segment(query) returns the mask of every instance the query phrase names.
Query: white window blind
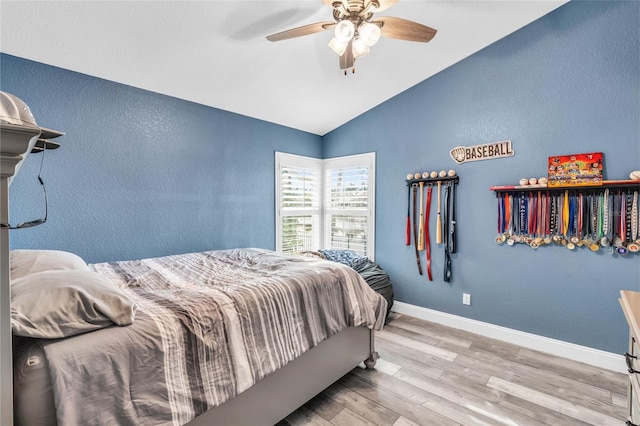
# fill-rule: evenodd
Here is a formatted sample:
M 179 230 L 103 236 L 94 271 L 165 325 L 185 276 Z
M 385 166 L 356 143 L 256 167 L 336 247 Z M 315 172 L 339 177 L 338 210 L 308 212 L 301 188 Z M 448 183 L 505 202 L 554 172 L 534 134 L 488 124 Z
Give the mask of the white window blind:
M 276 152 L 276 250 L 288 253 L 296 253 L 301 251 L 325 248 L 351 250 L 373 259 L 374 253 L 374 211 L 375 153 L 321 160 Z
M 296 253 L 306 250 L 317 249 L 321 243 L 321 223 L 320 219 L 321 207 L 321 181 L 322 164 L 320 160 L 276 152 L 276 165 L 277 169 L 276 178 L 276 249 L 285 253 Z
M 373 259 L 374 253 L 374 199 L 375 153 L 365 154 L 324 160 L 325 197 L 325 209 L 324 213 L 325 227 L 324 240 L 328 248 L 350 250 Z

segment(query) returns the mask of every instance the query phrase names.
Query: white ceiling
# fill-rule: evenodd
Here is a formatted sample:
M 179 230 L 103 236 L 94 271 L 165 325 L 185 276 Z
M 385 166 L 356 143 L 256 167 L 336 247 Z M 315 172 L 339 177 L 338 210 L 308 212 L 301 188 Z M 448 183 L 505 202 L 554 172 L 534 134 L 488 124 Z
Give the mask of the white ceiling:
M 563 4 L 566 0 L 533 0 L 488 1 L 436 0 L 428 1 L 404 0 L 374 16 L 395 16 L 415 21 L 439 30 L 433 40 L 427 44 L 383 38 L 373 47 L 369 55 L 357 61 L 355 74 L 344 75 L 339 68 L 337 55 L 327 47 L 331 31 L 273 43 L 266 40 L 266 35 L 294 27 L 322 21 L 332 21 L 331 10 L 319 0 L 239 1 L 2 1 L 0 5 L 0 48 L 2 52 L 172 96 L 313 133 L 323 135 L 390 98 L 544 15 Z

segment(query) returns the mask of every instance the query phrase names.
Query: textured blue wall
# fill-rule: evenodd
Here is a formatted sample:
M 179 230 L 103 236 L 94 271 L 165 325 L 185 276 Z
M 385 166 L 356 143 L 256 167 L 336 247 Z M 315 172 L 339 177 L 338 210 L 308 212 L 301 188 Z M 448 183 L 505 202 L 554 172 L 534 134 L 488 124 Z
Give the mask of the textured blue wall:
M 318 136 L 193 103 L 6 55 L 1 55 L 1 89 L 17 96 L 29 105 L 39 125 L 67 132 L 59 140 L 63 148 L 47 152 L 42 174 L 49 194 L 49 222 L 41 227 L 11 231 L 11 247 L 62 249 L 77 253 L 90 262 L 130 259 L 202 250 L 252 246 L 275 249 L 274 188 L 274 150 L 316 157 L 321 155 L 321 140 Z M 18 222 L 39 217 L 42 213 L 42 196 L 36 178 L 40 155 L 30 155 L 11 185 L 10 202 L 12 222 Z
M 617 353 L 626 351 L 627 327 L 617 300 L 621 289 L 640 290 L 640 256 L 617 257 L 583 250 L 572 252 L 560 247 L 543 247 L 535 251 L 527 246 L 498 246 L 495 242 L 497 201 L 489 186 L 515 184 L 522 177 L 545 177 L 548 155 L 604 151 L 605 179 L 627 179 L 630 171 L 640 169 L 640 2 L 572 2 L 366 113 L 323 137 L 323 158 L 377 151 L 376 259 L 391 275 L 399 301 Z M 456 168 L 460 176 L 458 195 L 459 253 L 453 256 L 453 283 L 443 283 L 443 249 L 436 250 L 433 256 L 434 283 L 418 275 L 413 248 L 404 245 L 407 192 L 404 180 L 408 172 Z M 512 139 L 515 157 L 455 165 L 448 152 L 455 146 L 485 143 Z M 472 306 L 462 306 L 462 292 L 472 294 Z

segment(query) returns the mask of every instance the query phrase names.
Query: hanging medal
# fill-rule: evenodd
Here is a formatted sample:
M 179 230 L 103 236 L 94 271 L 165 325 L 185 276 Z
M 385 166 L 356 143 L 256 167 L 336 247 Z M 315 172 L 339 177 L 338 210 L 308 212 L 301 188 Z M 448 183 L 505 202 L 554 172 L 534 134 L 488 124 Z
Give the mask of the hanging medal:
M 577 199 L 577 216 L 576 221 L 577 221 L 576 225 L 577 231 L 577 241 L 576 245 L 581 248 L 583 244 L 582 240 L 583 236 L 583 221 L 584 211 L 583 207 L 584 197 L 582 192 L 580 192 Z
M 506 214 L 508 223 L 507 224 L 507 235 L 508 233 L 507 244 L 512 247 L 516 241 L 514 233 L 513 208 L 513 197 L 510 193 L 507 196 L 507 203 Z
M 593 251 L 598 251 L 600 246 L 599 247 L 598 228 L 598 198 L 594 195 L 591 199 L 591 219 L 590 217 L 591 225 L 591 233 L 589 241 L 589 248 Z
M 608 233 L 608 229 L 610 225 L 609 204 L 609 191 L 610 190 L 606 189 L 604 195 L 603 209 L 604 211 L 602 227 L 603 229 L 603 235 L 600 241 L 601 247 L 607 247 L 609 244 Z
M 553 243 L 558 244 L 560 240 L 559 234 L 560 230 L 559 217 L 559 211 L 560 207 L 559 202 L 559 198 L 557 194 L 553 194 L 551 201 L 551 230 L 550 228 L 551 238 Z
M 625 194 L 626 199 L 625 220 L 625 228 L 626 230 L 625 241 L 628 248 L 628 243 L 634 242 L 636 240 L 632 236 L 632 217 L 633 199 L 630 191 Z
M 614 222 L 614 207 L 615 195 L 610 193 L 608 198 L 608 207 L 605 213 L 608 217 L 607 222 L 607 228 L 606 235 L 608 242 L 608 251 L 611 255 L 615 253 L 614 246 L 613 248 L 615 231 Z
M 520 199 L 519 222 L 520 223 L 519 227 L 519 231 L 517 240 L 520 244 L 525 242 L 525 238 L 527 222 L 527 199 L 525 194 L 523 193 Z
M 536 199 L 533 194 L 534 193 L 529 193 L 528 217 L 528 221 L 527 236 L 525 241 L 531 248 L 536 249 L 538 248 L 538 245 L 534 237 L 535 237 L 536 213 Z
M 583 246 L 589 247 L 590 243 L 589 240 L 591 232 L 591 211 L 592 213 L 591 204 L 591 200 L 592 196 L 588 194 L 585 198 L 584 214 L 583 219 L 583 241 L 582 239 Z
M 562 199 L 562 215 L 561 219 L 562 228 L 561 232 L 562 236 L 560 243 L 564 246 L 566 246 L 568 242 L 567 237 L 568 239 L 569 223 L 569 203 L 568 190 L 565 190 L 564 195 Z
M 542 237 L 543 229 L 543 207 L 542 192 L 538 191 L 537 195 L 536 204 L 536 217 L 535 236 L 534 240 L 538 246 L 542 245 L 544 241 Z
M 495 240 L 497 244 L 501 244 L 505 241 L 504 232 L 504 198 L 506 194 L 498 194 L 498 214 L 497 231 L 498 235 L 496 236 Z
M 621 228 L 619 219 L 621 214 L 622 198 L 619 191 L 613 196 L 613 211 L 612 218 L 613 236 L 613 240 L 612 244 L 614 247 L 614 251 L 617 251 L 617 249 L 621 244 L 620 232 Z
M 551 229 L 551 200 L 549 191 L 547 191 L 544 198 L 545 208 L 545 217 L 544 224 L 545 222 L 544 231 L 544 242 L 546 245 L 550 244 L 552 240 L 550 235 Z
M 627 235 L 626 226 L 626 195 L 623 191 L 620 194 L 621 205 L 620 206 L 620 213 L 619 239 L 619 243 L 616 250 L 619 255 L 623 256 L 627 254 L 626 241 L 626 233 Z
M 576 202 L 575 195 L 571 194 L 569 198 L 569 232 L 568 231 L 569 236 L 569 240 L 566 245 L 567 249 L 571 250 L 575 250 L 575 245 L 578 241 L 576 234 L 575 228 L 576 224 Z
M 631 241 L 627 247 L 630 252 L 636 252 L 640 251 L 640 242 L 638 232 L 638 191 L 634 191 L 632 200 L 631 221 Z

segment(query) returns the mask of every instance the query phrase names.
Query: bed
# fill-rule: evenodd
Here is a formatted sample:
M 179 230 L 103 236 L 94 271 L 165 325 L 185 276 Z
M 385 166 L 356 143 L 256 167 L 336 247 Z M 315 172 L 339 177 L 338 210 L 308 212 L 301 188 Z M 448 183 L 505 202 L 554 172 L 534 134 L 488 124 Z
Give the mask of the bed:
M 58 279 L 60 274 L 97 277 L 118 291 L 116 304 L 123 312 L 104 307 L 81 294 L 82 305 L 88 306 L 89 324 L 81 324 L 77 333 L 64 329 L 59 323 L 72 324 L 65 319 L 56 321 L 52 334 L 47 334 L 51 320 L 37 332 L 44 330 L 46 338 L 33 336 L 34 321 L 12 316 L 12 328 L 22 335 L 14 340 L 14 408 L 16 424 L 33 425 L 109 424 L 128 425 L 273 425 L 363 361 L 369 368 L 375 365 L 374 330 L 383 328 L 387 306 L 386 300 L 370 288 L 356 271 L 344 265 L 326 260 L 280 254 L 268 250 L 249 248 L 192 253 L 148 259 L 83 265 L 80 260 L 70 271 L 33 272 L 12 281 L 12 299 L 14 288 L 47 273 Z M 33 300 L 15 299 L 16 309 L 27 310 Z M 108 323 L 99 318 L 103 310 L 114 317 Z M 57 337 L 61 330 L 66 337 Z

